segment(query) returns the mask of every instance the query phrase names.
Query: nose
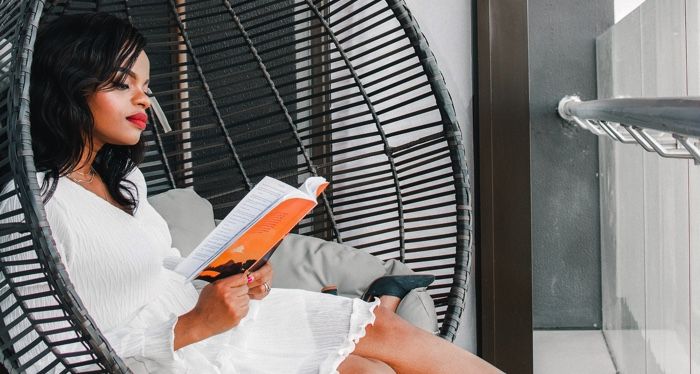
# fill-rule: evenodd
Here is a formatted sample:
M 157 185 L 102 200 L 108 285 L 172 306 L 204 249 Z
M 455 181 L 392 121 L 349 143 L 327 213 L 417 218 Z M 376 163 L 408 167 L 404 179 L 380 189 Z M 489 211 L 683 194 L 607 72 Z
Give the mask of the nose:
M 148 109 L 151 105 L 150 99 L 146 92 L 143 90 L 139 89 L 137 89 L 135 95 L 132 100 L 133 100 L 134 104 L 140 106 L 144 109 Z

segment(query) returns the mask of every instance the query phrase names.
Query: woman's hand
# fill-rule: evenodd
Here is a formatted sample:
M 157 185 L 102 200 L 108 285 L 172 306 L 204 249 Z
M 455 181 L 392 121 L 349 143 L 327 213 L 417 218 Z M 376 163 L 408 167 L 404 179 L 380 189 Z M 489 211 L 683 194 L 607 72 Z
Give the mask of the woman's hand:
M 206 286 L 202 289 L 196 306 L 189 312 L 179 317 L 174 329 L 174 349 L 176 350 L 180 348 L 226 331 L 238 325 L 247 314 L 249 309 L 249 288 L 246 274 L 237 274 L 217 281 Z
M 261 300 L 268 295 L 273 276 L 273 270 L 269 262 L 268 262 L 250 275 L 252 281 L 248 285 L 248 294 L 251 299 Z

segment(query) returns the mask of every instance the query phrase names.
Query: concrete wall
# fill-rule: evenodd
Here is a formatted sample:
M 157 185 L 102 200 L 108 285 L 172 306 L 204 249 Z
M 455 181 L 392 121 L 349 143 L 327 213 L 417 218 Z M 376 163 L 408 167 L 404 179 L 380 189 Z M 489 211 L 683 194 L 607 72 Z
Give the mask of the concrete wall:
M 559 118 L 555 110 L 558 101 L 563 97 L 574 93 L 588 99 L 596 98 L 595 39 L 613 24 L 613 0 L 529 0 L 528 4 L 531 138 L 533 321 L 534 329 L 565 328 L 599 328 L 601 322 L 600 285 L 599 197 L 597 138 L 592 134 L 574 129 Z
M 601 138 L 600 148 L 601 198 L 601 236 L 604 334 L 618 369 L 621 373 L 686 373 L 699 370 L 700 353 L 700 259 L 700 167 L 690 161 L 665 159 L 643 151 L 638 145 L 621 145 Z M 698 27 L 700 16 L 700 0 L 648 0 L 598 39 L 598 67 L 599 97 L 642 96 L 700 96 L 700 69 Z

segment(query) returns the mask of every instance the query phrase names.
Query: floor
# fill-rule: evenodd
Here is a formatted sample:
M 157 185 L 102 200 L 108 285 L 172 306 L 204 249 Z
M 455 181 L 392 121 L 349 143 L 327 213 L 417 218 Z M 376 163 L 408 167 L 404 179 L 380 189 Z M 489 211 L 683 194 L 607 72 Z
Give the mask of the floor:
M 533 331 L 534 374 L 615 374 L 616 372 L 601 332 L 596 330 L 567 330 L 563 331 Z

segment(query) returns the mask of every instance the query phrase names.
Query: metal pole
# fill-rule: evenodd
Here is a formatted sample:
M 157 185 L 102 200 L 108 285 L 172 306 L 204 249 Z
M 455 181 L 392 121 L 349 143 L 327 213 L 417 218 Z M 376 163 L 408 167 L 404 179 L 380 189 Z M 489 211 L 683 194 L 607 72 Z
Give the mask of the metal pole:
M 652 98 L 622 98 L 586 101 L 582 101 L 576 96 L 568 96 L 559 101 L 559 113 L 562 118 L 571 121 L 575 118 L 613 122 L 633 126 L 694 137 L 700 137 L 700 97 Z

